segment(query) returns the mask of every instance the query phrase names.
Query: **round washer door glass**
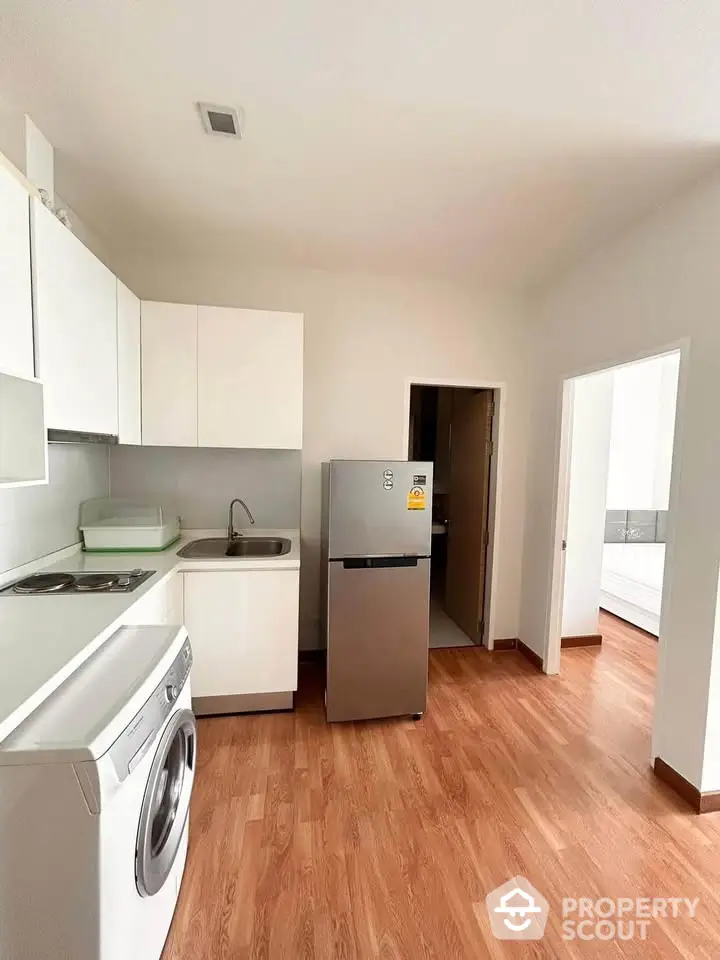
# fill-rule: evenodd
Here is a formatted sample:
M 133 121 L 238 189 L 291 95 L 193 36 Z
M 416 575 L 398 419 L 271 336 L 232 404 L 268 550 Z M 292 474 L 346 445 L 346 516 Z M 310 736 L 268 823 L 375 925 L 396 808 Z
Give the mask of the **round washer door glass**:
M 181 710 L 172 716 L 164 732 L 152 763 L 141 809 L 136 850 L 136 885 L 141 896 L 152 896 L 160 890 L 172 869 L 182 838 L 188 814 L 194 773 L 196 726 L 194 715 L 190 710 Z

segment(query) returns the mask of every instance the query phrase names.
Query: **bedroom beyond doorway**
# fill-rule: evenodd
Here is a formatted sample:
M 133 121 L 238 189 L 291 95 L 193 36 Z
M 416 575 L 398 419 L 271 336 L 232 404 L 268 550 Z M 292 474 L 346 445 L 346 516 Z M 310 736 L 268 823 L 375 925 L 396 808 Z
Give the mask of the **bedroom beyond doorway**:
M 561 647 L 599 645 L 603 637 L 598 625 L 599 607 L 655 636 L 659 637 L 669 510 L 680 356 L 676 351 L 579 377 L 572 382 L 567 509 L 564 538 L 564 568 Z

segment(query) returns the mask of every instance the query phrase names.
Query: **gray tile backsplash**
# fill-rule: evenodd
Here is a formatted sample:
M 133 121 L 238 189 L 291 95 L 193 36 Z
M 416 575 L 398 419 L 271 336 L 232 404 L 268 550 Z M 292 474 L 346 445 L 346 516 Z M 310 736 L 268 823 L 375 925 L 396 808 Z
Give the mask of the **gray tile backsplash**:
M 49 444 L 49 485 L 0 490 L 0 571 L 11 569 L 73 544 L 79 541 L 78 512 L 80 502 L 86 499 L 107 496 L 109 488 L 108 469 L 108 448 L 101 445 Z
M 110 451 L 110 475 L 111 495 L 163 505 L 181 516 L 183 528 L 224 528 L 227 524 L 228 504 L 234 496 L 242 497 L 253 513 L 258 527 L 277 528 L 298 528 L 300 522 L 301 451 L 114 446 Z M 237 526 L 243 526 L 248 522 L 239 508 L 236 513 Z

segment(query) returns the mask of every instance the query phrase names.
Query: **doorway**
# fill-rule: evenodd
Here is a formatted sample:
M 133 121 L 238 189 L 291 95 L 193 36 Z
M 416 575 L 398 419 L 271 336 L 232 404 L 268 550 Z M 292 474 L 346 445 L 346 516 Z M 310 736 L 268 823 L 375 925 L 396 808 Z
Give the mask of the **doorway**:
M 550 636 L 547 662 L 548 672 L 558 672 L 561 650 L 566 647 L 602 646 L 601 609 L 655 637 L 659 637 L 670 498 L 670 482 L 676 420 L 680 354 L 676 351 L 571 379 L 566 382 L 563 431 L 565 450 L 560 479 L 565 498 L 563 507 L 559 615 L 555 622 L 557 634 Z
M 486 642 L 485 638 L 489 598 L 488 579 L 494 439 L 495 394 L 493 389 L 412 384 L 410 388 L 408 450 L 408 459 L 433 462 L 430 633 L 430 648 L 481 645 Z

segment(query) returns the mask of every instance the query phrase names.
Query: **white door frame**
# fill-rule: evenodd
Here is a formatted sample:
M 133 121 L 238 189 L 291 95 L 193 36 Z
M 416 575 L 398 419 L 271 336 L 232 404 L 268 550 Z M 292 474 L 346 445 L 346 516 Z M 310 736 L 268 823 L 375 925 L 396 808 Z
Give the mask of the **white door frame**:
M 482 640 L 484 646 L 490 651 L 494 650 L 496 581 L 497 577 L 496 549 L 501 540 L 499 532 L 505 436 L 504 423 L 507 388 L 506 382 L 480 379 L 464 379 L 420 376 L 407 378 L 405 382 L 403 434 L 403 456 L 407 458 L 409 442 L 410 395 L 412 386 L 427 386 L 492 390 L 494 394 L 495 414 L 493 425 L 493 455 L 491 459 L 488 520 L 488 543 L 485 588 L 485 604 L 487 612 Z
M 559 389 L 560 429 L 556 447 L 555 488 L 553 498 L 554 513 L 551 570 L 543 662 L 543 668 L 546 674 L 558 674 L 560 669 L 562 622 L 564 591 L 565 553 L 562 546 L 567 531 L 574 391 L 574 381 L 581 377 L 614 369 L 677 352 L 680 353 L 680 376 L 676 410 L 670 501 L 671 514 L 675 495 L 679 448 L 678 438 L 683 416 L 683 396 L 680 387 L 684 381 L 684 366 L 689 351 L 690 339 L 684 339 L 632 356 L 627 355 L 589 367 L 582 368 L 564 378 Z M 672 519 L 669 525 L 664 576 L 663 596 L 672 575 Z

